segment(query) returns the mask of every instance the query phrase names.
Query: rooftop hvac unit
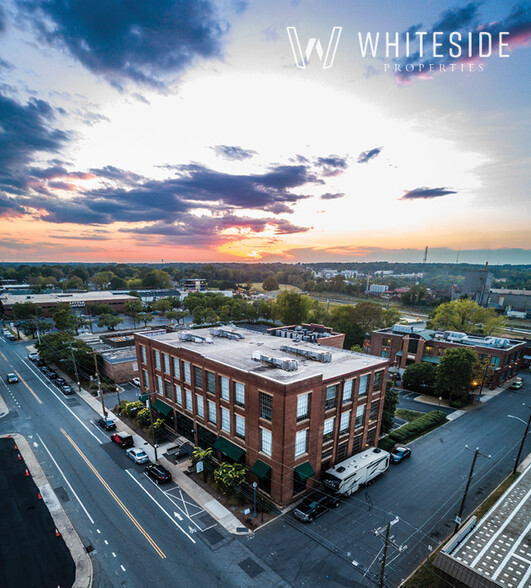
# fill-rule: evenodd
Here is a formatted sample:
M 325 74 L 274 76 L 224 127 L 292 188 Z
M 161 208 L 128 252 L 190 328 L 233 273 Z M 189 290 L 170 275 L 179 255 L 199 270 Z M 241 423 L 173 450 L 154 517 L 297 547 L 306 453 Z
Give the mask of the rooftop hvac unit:
M 238 332 L 227 329 L 210 329 L 210 333 L 212 336 L 223 337 L 236 340 L 243 339 L 245 338 L 244 335 Z
M 256 361 L 262 361 L 272 366 L 277 367 L 286 371 L 294 371 L 298 369 L 298 362 L 297 360 L 281 358 L 276 358 L 266 355 L 259 351 L 254 351 L 252 354 L 252 359 Z
M 179 332 L 178 337 L 180 340 L 198 343 L 207 343 L 212 344 L 213 340 L 209 337 L 205 337 L 197 335 L 187 332 Z
M 407 325 L 396 324 L 392 327 L 392 331 L 396 333 L 402 333 L 406 334 L 411 333 L 413 332 L 412 327 Z
M 486 344 L 493 347 L 501 348 L 509 346 L 510 342 L 509 340 L 505 338 L 493 337 L 487 337 L 485 340 Z
M 467 335 L 466 334 L 461 332 L 445 331 L 444 334 L 446 339 L 453 341 L 459 341 L 465 339 L 466 339 Z
M 280 348 L 280 350 L 298 355 L 309 358 L 309 359 L 323 363 L 330 363 L 332 360 L 332 356 L 331 352 L 326 352 L 310 350 L 282 345 Z

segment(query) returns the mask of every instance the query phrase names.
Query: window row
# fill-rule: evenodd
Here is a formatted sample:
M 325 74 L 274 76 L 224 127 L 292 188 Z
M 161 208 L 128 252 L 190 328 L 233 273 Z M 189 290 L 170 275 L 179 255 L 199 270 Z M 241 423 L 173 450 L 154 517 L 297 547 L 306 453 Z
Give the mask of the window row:
M 335 384 L 326 387 L 325 407 L 325 411 L 335 408 L 338 403 L 339 384 Z M 342 403 L 343 405 L 352 402 L 353 397 L 354 383 L 355 379 L 349 379 L 344 382 L 343 388 Z M 360 398 L 367 395 L 369 378 L 368 374 L 360 377 L 359 382 L 358 397 Z M 375 373 L 373 379 L 373 393 L 382 390 L 383 380 L 383 370 Z

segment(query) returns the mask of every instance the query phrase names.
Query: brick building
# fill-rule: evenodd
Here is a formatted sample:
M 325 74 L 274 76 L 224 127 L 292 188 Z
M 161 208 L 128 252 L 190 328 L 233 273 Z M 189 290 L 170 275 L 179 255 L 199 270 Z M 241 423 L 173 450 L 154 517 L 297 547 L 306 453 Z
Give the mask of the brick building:
M 243 463 L 250 469 L 248 480 L 255 481 L 278 505 L 289 503 L 309 486 L 316 484 L 321 472 L 349 456 L 377 443 L 384 400 L 388 360 L 303 342 L 297 342 L 233 327 L 156 335 L 134 334 L 143 393 L 152 393 L 153 406 L 177 432 L 203 448 L 214 447 L 219 457 Z
M 300 341 L 318 343 L 321 345 L 342 349 L 344 345 L 345 334 L 334 332 L 332 328 L 320 324 L 310 323 L 304 323 L 299 326 L 295 325 L 275 327 L 267 329 L 267 333 L 273 336 L 283 337 Z
M 435 365 L 440 364 L 440 359 L 448 349 L 459 347 L 467 347 L 477 352 L 481 360 L 489 357 L 493 373 L 489 381 L 485 380 L 485 385 L 489 384 L 492 389 L 517 374 L 524 355 L 524 350 L 526 345 L 524 341 L 497 337 L 470 335 L 463 333 L 448 331 L 438 331 L 397 324 L 392 327 L 372 332 L 370 346 L 370 354 L 390 359 L 391 367 L 389 371 L 403 373 L 408 364 L 423 362 L 431 363 Z

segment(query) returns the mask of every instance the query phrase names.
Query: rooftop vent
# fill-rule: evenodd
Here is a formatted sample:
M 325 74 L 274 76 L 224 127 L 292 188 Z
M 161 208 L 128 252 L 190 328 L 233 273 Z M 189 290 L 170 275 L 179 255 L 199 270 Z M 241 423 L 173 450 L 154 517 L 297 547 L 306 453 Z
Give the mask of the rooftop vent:
M 178 338 L 183 341 L 188 341 L 201 344 L 204 343 L 212 344 L 213 340 L 209 337 L 205 337 L 197 335 L 187 332 L 178 332 Z
M 280 348 L 280 350 L 298 355 L 309 358 L 309 359 L 323 363 L 330 363 L 332 360 L 332 356 L 331 352 L 327 352 L 308 350 L 300 348 L 283 345 Z
M 396 324 L 392 327 L 392 331 L 398 333 L 403 333 L 405 334 L 414 332 L 412 327 L 407 325 Z
M 245 339 L 244 335 L 238 332 L 227 329 L 210 329 L 209 333 L 213 336 L 221 337 L 225 337 L 231 339 Z
M 467 338 L 467 334 L 460 332 L 449 331 L 445 331 L 444 334 L 446 339 L 452 341 L 459 341 Z
M 275 367 L 277 367 L 286 371 L 296 371 L 298 368 L 298 361 L 293 359 L 276 358 L 266 355 L 259 351 L 254 351 L 252 354 L 252 359 L 256 361 L 261 361 L 269 364 Z

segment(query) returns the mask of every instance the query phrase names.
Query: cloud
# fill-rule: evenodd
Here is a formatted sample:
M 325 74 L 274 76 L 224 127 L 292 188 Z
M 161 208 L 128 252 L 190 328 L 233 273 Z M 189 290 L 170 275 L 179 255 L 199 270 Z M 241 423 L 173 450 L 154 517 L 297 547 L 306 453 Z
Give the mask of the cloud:
M 406 190 L 400 200 L 428 199 L 454 194 L 458 192 L 445 188 L 432 188 L 422 187 L 407 191 Z
M 340 175 L 344 171 L 347 169 L 348 165 L 346 156 L 344 158 L 334 155 L 330 155 L 327 157 L 318 157 L 316 161 L 317 166 L 321 168 L 323 175 L 328 177 Z
M 5 12 L 1 6 L 0 7 L 0 33 L 1 33 L 5 32 L 6 28 L 6 17 Z
M 367 163 L 371 160 L 378 156 L 381 152 L 383 148 L 384 147 L 377 147 L 379 148 L 374 148 L 370 150 L 362 152 L 359 156 L 357 162 L 360 163 Z
M 211 147 L 216 153 L 218 155 L 226 159 L 233 160 L 243 160 L 251 158 L 258 153 L 253 150 L 249 149 L 245 149 L 241 147 L 235 146 L 219 145 Z
M 345 194 L 343 193 L 325 193 L 320 196 L 321 201 L 322 200 L 329 200 L 341 198 L 345 196 Z
M 103 76 L 114 85 L 120 87 L 127 82 L 163 89 L 165 85 L 164 78 L 169 75 L 181 74 L 200 58 L 221 58 L 222 39 L 229 26 L 218 17 L 215 3 L 210 0 L 158 0 L 154 2 L 143 0 L 92 0 L 87 4 L 86 0 L 16 0 L 16 4 L 30 19 L 42 40 L 65 50 L 92 72 Z
M 423 59 L 418 50 L 403 58 L 394 60 L 401 70 L 395 74 L 401 83 L 408 83 L 412 78 L 419 77 L 425 78 L 430 77 L 430 63 L 436 62 L 436 71 L 440 71 L 439 64 L 451 69 L 452 64 L 468 63 L 480 60 L 479 49 L 479 33 L 490 33 L 492 41 L 492 55 L 497 54 L 499 45 L 499 32 L 506 32 L 510 34 L 503 39 L 509 44 L 508 51 L 527 43 L 531 38 L 531 6 L 528 2 L 517 4 L 505 18 L 497 22 L 484 23 L 479 20 L 479 8 L 482 2 L 472 2 L 461 8 L 451 9 L 443 12 L 439 21 L 431 28 L 427 30 L 427 34 L 424 39 L 424 53 L 431 54 L 432 36 L 434 32 L 444 33 L 437 39 L 442 43 L 438 51 L 444 57 Z M 455 32 L 461 33 L 461 41 L 455 35 L 452 41 L 461 47 L 461 55 L 454 58 L 450 56 L 450 47 L 453 52 L 457 52 L 457 47 L 450 43 L 450 33 Z M 468 32 L 472 32 L 472 41 L 471 54 L 469 54 L 468 39 Z M 416 32 L 417 26 L 411 28 L 410 32 Z M 409 64 L 411 71 L 404 70 Z

